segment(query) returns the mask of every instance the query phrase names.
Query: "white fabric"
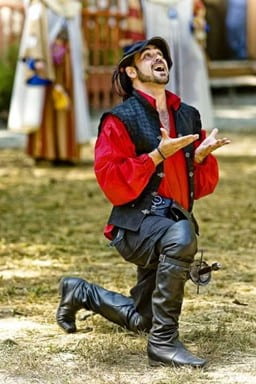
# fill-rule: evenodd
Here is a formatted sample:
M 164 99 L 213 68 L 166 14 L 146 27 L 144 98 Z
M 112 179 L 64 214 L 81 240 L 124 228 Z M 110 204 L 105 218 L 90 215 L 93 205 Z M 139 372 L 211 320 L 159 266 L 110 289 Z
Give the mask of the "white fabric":
M 81 7 L 81 3 L 75 0 L 42 0 L 46 5 L 49 8 L 57 14 L 57 15 L 62 16 L 66 18 L 72 18 L 76 16 L 80 13 Z
M 75 128 L 77 143 L 81 144 L 91 139 L 93 135 L 90 129 L 91 124 L 87 97 L 85 89 L 85 84 L 83 64 L 83 46 L 80 25 L 80 15 L 76 14 L 74 18 L 65 19 L 49 9 L 48 14 L 49 40 L 50 44 L 54 41 L 62 27 L 63 23 L 67 23 L 67 27 L 71 54 L 71 67 L 73 79 L 74 94 L 75 122 Z M 41 86 L 27 85 L 24 80 L 26 68 L 25 64 L 18 60 L 16 68 L 8 119 L 8 129 L 15 132 L 28 134 L 40 128 L 42 120 L 42 115 L 44 103 L 45 87 Z M 29 19 L 30 13 L 28 8 L 26 16 L 19 51 L 23 53 L 28 35 L 27 30 L 29 23 Z
M 49 11 L 49 34 L 51 43 L 54 41 L 62 27 L 63 23 L 67 23 L 67 27 L 71 56 L 71 65 L 73 80 L 74 101 L 76 134 L 76 136 L 78 143 L 82 143 L 92 138 L 93 134 L 90 129 L 91 125 L 90 118 L 87 95 L 85 91 L 85 82 L 83 64 L 83 41 L 80 26 L 81 20 L 79 15 L 77 15 L 73 18 L 66 19 L 63 17 Z
M 71 57 L 73 72 L 74 101 L 76 131 L 77 141 L 81 143 L 91 138 L 93 135 L 90 128 L 91 128 L 87 95 L 85 91 L 85 79 L 83 75 L 83 53 L 81 49 L 83 45 L 81 31 L 79 27 L 80 23 L 80 18 L 78 14 L 74 19 L 68 19 L 68 31 L 70 43 Z
M 203 51 L 191 32 L 190 25 L 193 15 L 193 0 L 143 0 L 142 3 L 146 25 L 147 39 L 156 36 L 161 36 L 167 41 L 170 47 L 173 64 L 170 75 L 170 80 L 167 89 L 179 95 L 184 102 L 194 106 L 199 110 L 201 116 L 203 129 L 212 129 L 214 124 L 213 119 L 212 102 L 211 98 L 207 68 Z
M 44 87 L 38 86 L 32 87 L 26 84 L 24 80 L 25 78 L 25 65 L 19 60 L 17 63 L 10 106 L 7 125 L 9 130 L 19 133 L 29 133 L 37 130 L 40 125 L 42 118 L 45 91 Z M 27 43 L 27 39 L 29 23 L 29 18 L 34 16 L 32 11 L 28 9 L 24 24 L 23 31 L 21 38 L 19 50 L 19 58 L 21 52 L 23 52 Z

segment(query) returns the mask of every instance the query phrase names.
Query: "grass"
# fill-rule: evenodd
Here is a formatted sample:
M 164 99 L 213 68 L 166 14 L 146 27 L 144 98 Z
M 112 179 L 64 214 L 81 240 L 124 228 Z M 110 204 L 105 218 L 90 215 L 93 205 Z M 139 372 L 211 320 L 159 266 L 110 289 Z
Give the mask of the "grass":
M 55 324 L 55 314 L 58 303 L 58 284 L 61 277 L 65 275 L 84 277 L 105 287 L 127 294 L 136 279 L 136 267 L 124 262 L 114 249 L 110 248 L 103 236 L 102 231 L 111 207 L 101 192 L 95 180 L 91 163 L 68 168 L 35 165 L 19 150 L 0 150 L 0 213 L 1 217 L 0 244 L 0 382 L 30 384 L 80 384 L 84 383 L 107 384 L 203 384 L 207 383 L 234 384 L 255 383 L 256 361 L 255 261 L 256 207 L 255 195 L 256 185 L 256 162 L 250 152 L 256 137 L 251 133 L 246 153 L 234 153 L 220 150 L 218 156 L 221 172 L 220 182 L 214 194 L 195 203 L 195 214 L 200 224 L 199 247 L 204 249 L 205 258 L 210 263 L 218 260 L 223 268 L 213 274 L 211 283 L 196 294 L 196 286 L 189 281 L 186 286 L 186 295 L 180 325 L 181 338 L 193 352 L 208 359 L 209 363 L 205 370 L 160 368 L 154 369 L 148 366 L 146 354 L 147 337 L 143 334 L 135 335 L 118 327 L 97 315 L 84 318 L 85 312 L 79 311 L 77 323 L 79 333 L 72 335 L 65 335 Z M 245 137 L 234 133 L 232 139 L 237 144 Z

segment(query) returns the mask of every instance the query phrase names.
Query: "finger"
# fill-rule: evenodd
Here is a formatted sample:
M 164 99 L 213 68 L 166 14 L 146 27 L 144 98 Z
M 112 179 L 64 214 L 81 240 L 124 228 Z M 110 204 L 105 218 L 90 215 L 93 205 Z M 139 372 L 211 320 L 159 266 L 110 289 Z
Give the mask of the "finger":
M 197 134 L 190 134 L 192 135 L 187 135 L 176 139 L 176 143 L 179 144 L 180 148 L 184 147 L 190 144 L 199 138 L 199 135 Z
M 200 137 L 199 136 L 198 134 L 188 134 L 190 135 L 186 135 L 178 138 L 178 140 L 183 141 L 187 141 L 191 142 L 196 140 Z
M 231 140 L 225 138 L 217 140 L 217 142 L 218 146 L 222 146 L 230 143 L 231 141 Z
M 222 139 L 223 143 L 226 144 L 232 143 L 231 142 L 231 140 L 226 138 Z
M 218 128 L 213 128 L 213 129 L 209 135 L 210 136 L 215 138 L 219 131 Z
M 199 139 L 199 134 L 191 134 L 189 135 L 183 136 L 183 138 L 186 142 L 191 143 Z

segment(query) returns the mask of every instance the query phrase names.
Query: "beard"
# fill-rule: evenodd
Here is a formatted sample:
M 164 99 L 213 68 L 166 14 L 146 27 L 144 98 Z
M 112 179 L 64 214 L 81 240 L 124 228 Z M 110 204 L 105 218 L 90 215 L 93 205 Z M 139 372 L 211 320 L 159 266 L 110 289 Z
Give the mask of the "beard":
M 152 75 L 146 75 L 141 72 L 137 67 L 135 67 L 137 72 L 138 79 L 143 83 L 154 82 L 152 83 L 159 84 L 167 84 L 169 81 L 169 74 L 167 74 L 167 76 L 162 77 L 158 77 L 154 75 L 154 72 L 152 72 Z

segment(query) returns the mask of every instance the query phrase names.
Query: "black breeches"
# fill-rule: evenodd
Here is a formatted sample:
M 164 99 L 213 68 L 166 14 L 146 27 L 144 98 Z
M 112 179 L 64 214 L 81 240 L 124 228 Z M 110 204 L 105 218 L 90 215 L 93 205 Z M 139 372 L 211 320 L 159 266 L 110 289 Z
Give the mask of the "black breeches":
M 119 240 L 115 245 L 116 248 L 122 257 L 127 261 L 133 263 L 142 268 L 156 268 L 158 263 L 160 254 L 164 254 L 169 257 L 175 258 L 187 262 L 192 262 L 195 254 L 197 251 L 197 241 L 193 221 L 183 218 L 181 220 L 175 221 L 169 218 L 150 215 L 145 218 L 139 230 L 135 232 L 127 230 L 124 230 L 122 235 Z
M 152 317 L 151 300 L 152 294 L 155 287 L 155 280 L 157 267 L 160 255 L 164 255 L 171 258 L 191 263 L 197 250 L 197 241 L 194 226 L 192 221 L 185 219 L 175 221 L 169 218 L 156 216 L 148 216 L 144 220 L 140 229 L 138 232 L 124 231 L 123 235 L 120 240 L 116 245 L 117 250 L 125 260 L 137 265 L 137 283 L 131 290 L 131 296 L 133 297 L 136 308 L 141 315 L 148 317 Z
M 156 247 L 159 253 L 168 257 L 190 263 L 192 263 L 195 255 L 197 251 L 197 239 L 192 225 L 190 221 L 186 220 L 181 220 L 172 225 L 158 241 Z

